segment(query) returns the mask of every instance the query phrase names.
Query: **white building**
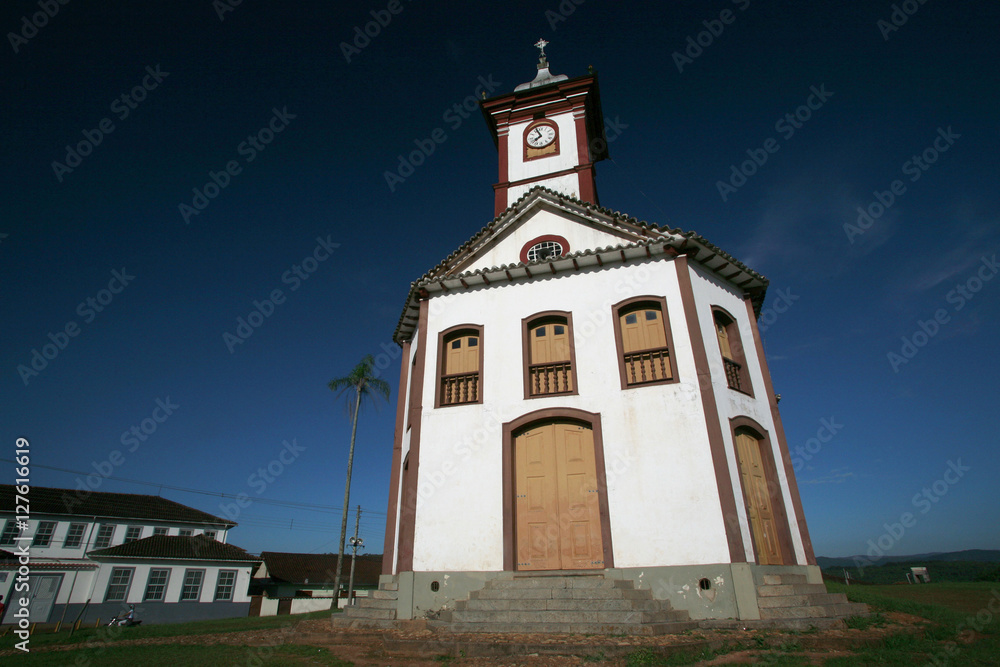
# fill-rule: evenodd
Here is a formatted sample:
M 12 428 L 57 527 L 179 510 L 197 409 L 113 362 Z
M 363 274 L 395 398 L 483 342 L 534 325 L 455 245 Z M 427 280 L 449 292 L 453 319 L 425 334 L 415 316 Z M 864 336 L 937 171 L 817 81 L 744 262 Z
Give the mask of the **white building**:
M 543 55 L 536 80 L 480 104 L 499 151 L 499 183 L 494 185 L 496 218 L 412 285 L 394 338 L 403 348 L 383 571 L 384 582 L 398 589 L 397 618 L 406 619 L 449 608 L 492 579 L 525 572 L 598 570 L 613 578 L 629 579 L 694 618 L 761 619 L 757 596 L 764 574 L 791 576 L 786 581 L 820 582 L 756 320 L 764 301 L 768 280 L 696 233 L 658 227 L 598 205 L 594 163 L 608 156 L 596 76 L 552 76 Z
M 19 526 L 20 515 L 15 516 L 16 486 L 0 485 L 0 548 L 8 553 L 0 555 L 0 591 L 7 606 L 3 622 L 12 624 L 22 596 L 30 601 L 30 622 L 45 623 L 106 620 L 135 604 L 137 617 L 149 623 L 160 623 L 247 616 L 250 603 L 247 591 L 252 571 L 260 560 L 227 543 L 228 531 L 237 524 L 158 496 L 31 487 L 27 496 L 29 512 L 26 530 Z M 21 566 L 28 567 L 27 581 L 18 578 Z

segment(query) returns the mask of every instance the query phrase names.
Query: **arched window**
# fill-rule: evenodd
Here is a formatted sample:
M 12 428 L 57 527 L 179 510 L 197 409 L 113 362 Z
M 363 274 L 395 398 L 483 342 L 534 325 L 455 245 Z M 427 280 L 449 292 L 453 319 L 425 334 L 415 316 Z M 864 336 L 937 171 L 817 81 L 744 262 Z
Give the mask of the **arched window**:
M 622 302 L 614 307 L 616 334 L 623 388 L 676 381 L 676 367 L 671 355 L 671 343 L 666 313 L 665 300 L 661 297 L 643 297 Z
M 439 385 L 438 406 L 477 403 L 481 402 L 481 378 L 482 350 L 481 346 L 482 328 L 463 325 L 441 333 Z
M 577 394 L 575 378 L 575 365 L 571 314 L 553 311 L 534 315 L 522 321 L 523 327 L 525 370 L 525 397 L 559 394 Z
M 753 396 L 753 393 L 738 327 L 734 319 L 730 314 L 717 306 L 712 309 L 717 338 L 722 358 L 728 385 L 731 388 Z

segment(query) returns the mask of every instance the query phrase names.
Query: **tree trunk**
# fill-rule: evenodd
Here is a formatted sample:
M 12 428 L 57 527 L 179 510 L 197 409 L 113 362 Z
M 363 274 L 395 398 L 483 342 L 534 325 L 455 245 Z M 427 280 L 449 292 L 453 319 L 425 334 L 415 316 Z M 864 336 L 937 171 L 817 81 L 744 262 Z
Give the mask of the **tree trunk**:
M 343 559 L 347 528 L 354 448 L 361 396 L 361 389 L 359 386 L 356 390 L 356 399 L 349 453 L 341 528 L 336 569 L 334 592 L 335 609 L 339 608 L 339 594 Z

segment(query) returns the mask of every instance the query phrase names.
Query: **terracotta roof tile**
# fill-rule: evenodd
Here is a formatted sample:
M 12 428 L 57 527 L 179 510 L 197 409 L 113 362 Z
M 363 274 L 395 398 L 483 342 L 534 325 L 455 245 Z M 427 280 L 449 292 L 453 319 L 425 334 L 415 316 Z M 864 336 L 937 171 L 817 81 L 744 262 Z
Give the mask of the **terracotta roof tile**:
M 416 310 L 418 297 L 427 285 L 451 279 L 462 283 L 465 278 L 507 271 L 520 268 L 531 279 L 530 266 L 550 263 L 557 260 L 548 259 L 525 263 L 519 263 L 455 274 L 450 273 L 460 261 L 466 257 L 507 219 L 519 213 L 521 208 L 535 200 L 544 199 L 568 205 L 581 211 L 598 215 L 606 223 L 638 236 L 633 243 L 599 249 L 587 249 L 558 258 L 572 260 L 619 249 L 623 250 L 661 244 L 677 249 L 686 248 L 694 260 L 703 262 L 711 270 L 707 263 L 716 259 L 722 262 L 717 268 L 735 267 L 759 286 L 750 291 L 755 310 L 759 314 L 768 284 L 767 278 L 758 273 L 695 232 L 672 229 L 643 221 L 623 213 L 592 204 L 542 186 L 536 186 L 523 195 L 461 246 L 412 284 L 393 338 L 399 343 L 408 339 L 414 327 L 415 315 L 408 316 L 408 312 Z M 703 250 L 707 253 L 702 259 L 698 256 Z
M 87 495 L 70 489 L 31 487 L 29 497 L 31 515 L 66 515 L 70 516 L 163 521 L 227 527 L 231 527 L 237 524 L 165 498 L 151 495 L 102 492 L 92 492 Z M 11 485 L 0 485 L 0 508 L 13 508 L 15 503 L 15 487 Z
M 260 557 L 266 564 L 270 580 L 294 584 L 304 584 L 315 585 L 328 583 L 332 585 L 335 579 L 337 554 L 316 554 L 269 552 L 262 552 Z M 355 567 L 355 585 L 377 585 L 382 565 L 382 554 L 366 554 L 357 556 Z M 350 576 L 350 554 L 345 554 L 342 565 L 342 577 Z
M 260 558 L 250 555 L 243 549 L 230 544 L 225 544 L 202 535 L 190 536 L 162 536 L 153 536 L 111 547 L 88 552 L 88 557 L 97 560 L 103 558 L 146 558 L 215 561 L 213 560 L 259 562 Z

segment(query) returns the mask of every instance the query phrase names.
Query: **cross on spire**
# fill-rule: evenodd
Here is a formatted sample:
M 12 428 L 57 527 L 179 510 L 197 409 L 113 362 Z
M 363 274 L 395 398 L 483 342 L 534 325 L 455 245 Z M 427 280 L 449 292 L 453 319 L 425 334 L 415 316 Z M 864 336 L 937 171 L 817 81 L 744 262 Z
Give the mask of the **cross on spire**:
M 544 60 L 545 55 L 544 48 L 550 43 L 543 39 L 539 39 L 539 41 L 534 44 L 535 47 L 540 49 L 540 55 Z

